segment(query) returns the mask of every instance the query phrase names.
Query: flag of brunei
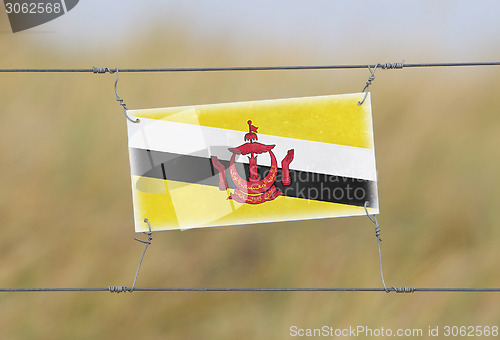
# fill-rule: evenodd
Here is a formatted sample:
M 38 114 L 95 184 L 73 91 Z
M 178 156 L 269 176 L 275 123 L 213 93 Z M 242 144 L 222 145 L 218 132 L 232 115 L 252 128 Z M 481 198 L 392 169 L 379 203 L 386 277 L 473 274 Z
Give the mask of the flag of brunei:
M 139 124 L 127 121 L 135 224 L 136 232 L 147 231 L 146 217 L 154 230 L 168 230 L 336 217 L 362 215 L 366 201 L 370 213 L 378 214 L 377 184 L 370 98 L 369 94 L 363 105 L 357 106 L 364 94 L 339 95 L 167 108 L 157 109 L 129 110 L 127 114 L 140 119 Z

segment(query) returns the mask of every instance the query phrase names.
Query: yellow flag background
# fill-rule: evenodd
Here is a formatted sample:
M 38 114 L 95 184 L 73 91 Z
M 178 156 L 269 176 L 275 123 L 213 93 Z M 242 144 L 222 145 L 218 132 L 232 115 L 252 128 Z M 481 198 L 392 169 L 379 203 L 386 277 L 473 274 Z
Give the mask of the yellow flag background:
M 363 203 L 369 200 L 371 213 L 378 213 L 376 178 L 370 98 L 362 105 L 358 105 L 364 94 L 339 95 L 207 105 L 128 111 L 129 115 L 140 119 L 139 123 L 128 122 L 131 157 L 132 181 L 136 231 L 146 231 L 148 226 L 143 222 L 146 217 L 154 230 L 178 229 L 347 216 L 365 215 Z M 243 144 L 250 118 L 258 127 L 259 140 L 277 146 L 273 151 L 280 160 L 286 155 L 286 150 L 293 149 L 295 155 L 290 168 L 295 170 L 291 186 L 280 187 L 285 194 L 273 200 L 258 204 L 240 203 L 230 197 L 231 191 L 220 190 L 216 184 L 218 175 L 210 165 L 210 157 L 215 156 L 229 160 L 231 154 L 227 149 Z M 188 174 L 195 168 L 205 167 L 205 176 Z M 266 154 L 258 156 L 258 161 L 268 161 Z M 365 180 L 372 182 L 361 187 L 359 183 Z M 351 186 L 344 186 L 346 181 L 353 182 Z M 147 156 L 133 156 L 139 152 Z M 149 166 L 136 163 L 149 162 Z M 248 161 L 245 157 L 241 157 L 241 162 Z M 226 170 L 229 183 L 231 177 Z

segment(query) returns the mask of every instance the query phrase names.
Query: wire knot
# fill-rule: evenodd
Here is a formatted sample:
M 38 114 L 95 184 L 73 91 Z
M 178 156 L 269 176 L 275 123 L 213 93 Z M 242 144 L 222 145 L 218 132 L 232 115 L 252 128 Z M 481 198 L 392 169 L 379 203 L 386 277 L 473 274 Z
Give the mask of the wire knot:
M 414 293 L 415 289 L 414 285 L 413 287 L 392 287 L 392 290 L 397 293 Z M 388 294 L 390 291 L 391 290 L 387 290 Z
M 128 108 L 127 107 L 124 101 L 119 95 L 117 91 L 117 85 L 119 77 L 119 69 L 117 68 L 101 67 L 93 67 L 92 70 L 94 74 L 103 74 L 108 73 L 112 74 L 116 73 L 116 78 L 114 87 L 115 91 L 115 97 L 116 99 L 123 108 L 124 112 L 124 114 L 128 120 L 134 123 L 139 123 L 140 121 L 138 118 L 134 120 L 127 113 Z
M 133 292 L 130 290 L 125 286 L 109 286 L 108 289 L 109 292 L 114 293 L 119 293 L 117 294 L 124 292 Z
M 145 241 L 137 238 L 134 238 L 135 240 L 148 245 L 151 244 L 152 239 L 152 232 L 150 223 L 148 219 L 146 218 L 145 217 L 144 222 L 148 224 L 148 226 L 149 232 L 144 232 L 142 233 L 148 236 L 148 239 L 146 240 Z
M 371 85 L 372 85 L 372 81 L 376 78 L 375 77 L 374 74 L 370 75 L 366 83 L 365 88 L 363 91 L 364 92 L 367 87 Z
M 152 239 L 152 232 L 151 225 L 148 219 L 146 218 L 145 217 L 144 221 L 148 226 L 148 232 L 143 232 L 144 234 L 148 236 L 148 238 L 146 241 L 136 238 L 134 238 L 135 240 L 145 244 L 145 246 L 135 275 L 132 287 L 129 290 L 129 292 L 133 292 L 135 288 L 136 283 L 140 268 L 145 254 L 148 247 L 151 243 Z
M 139 123 L 141 119 L 136 118 L 135 120 L 130 117 L 127 113 L 128 108 L 127 107 L 124 101 L 119 95 L 117 91 L 117 85 L 119 78 L 119 72 L 118 68 L 111 70 L 108 68 L 106 68 L 111 74 L 116 72 L 116 78 L 114 87 L 115 91 L 115 97 L 117 102 L 123 107 L 124 113 L 127 119 L 133 123 Z
M 380 236 L 381 232 L 380 225 L 375 215 L 373 215 L 373 217 L 368 213 L 367 206 L 369 202 L 367 200 L 364 205 L 365 212 L 368 217 L 371 221 L 371 222 L 375 224 L 375 235 L 380 243 L 382 240 Z
M 107 67 L 93 67 L 92 71 L 93 71 L 94 74 L 100 73 L 99 74 L 109 73 L 112 74 L 116 72 L 116 69 L 111 69 Z
M 368 65 L 369 72 L 370 70 L 370 75 L 362 91 L 363 94 L 364 92 L 364 96 L 362 100 L 360 101 L 358 101 L 357 105 L 360 106 L 364 103 L 367 97 L 369 89 L 369 86 L 372 85 L 372 82 L 375 78 L 375 72 L 377 68 L 378 67 L 382 65 L 380 64 L 376 64 L 373 69 L 369 66 Z
M 388 63 L 380 64 L 380 67 L 383 69 L 402 69 L 404 66 L 404 59 L 402 62 Z
M 382 241 L 381 237 L 380 236 L 381 232 L 380 225 L 379 226 L 378 221 L 375 228 L 375 235 L 380 242 Z

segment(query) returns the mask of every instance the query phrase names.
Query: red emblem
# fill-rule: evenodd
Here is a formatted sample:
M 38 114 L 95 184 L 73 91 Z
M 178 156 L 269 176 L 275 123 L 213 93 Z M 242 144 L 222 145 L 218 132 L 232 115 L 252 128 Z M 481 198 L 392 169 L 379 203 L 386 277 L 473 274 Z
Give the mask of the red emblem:
M 276 145 L 267 145 L 256 142 L 258 140 L 257 133 L 258 127 L 253 126 L 251 120 L 248 120 L 249 132 L 245 134 L 244 139 L 247 143 L 241 145 L 235 148 L 227 149 L 233 153 L 230 162 L 229 172 L 232 180 L 236 187 L 234 192 L 227 197 L 241 203 L 258 204 L 273 200 L 277 197 L 284 194 L 274 186 L 278 171 L 278 167 L 276 158 L 272 150 Z M 249 161 L 250 176 L 248 181 L 240 176 L 236 170 L 235 161 L 236 155 L 248 155 Z M 258 174 L 257 155 L 268 152 L 271 159 L 271 167 L 265 178 L 261 179 Z M 281 163 L 282 174 L 283 176 L 282 185 L 291 185 L 291 180 L 289 174 L 289 164 L 293 161 L 294 155 L 294 149 L 290 149 Z M 219 176 L 219 190 L 227 190 L 227 182 L 225 168 L 219 161 L 216 156 L 211 156 L 212 165 L 217 169 Z

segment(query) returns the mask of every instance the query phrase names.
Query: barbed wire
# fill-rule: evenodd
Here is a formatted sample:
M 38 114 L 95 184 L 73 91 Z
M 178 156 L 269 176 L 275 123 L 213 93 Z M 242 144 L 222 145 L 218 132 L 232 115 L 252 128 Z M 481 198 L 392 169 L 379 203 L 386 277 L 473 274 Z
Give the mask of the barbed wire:
M 52 73 L 50 72 L 61 73 L 69 72 L 76 73 L 112 73 L 116 71 L 122 72 L 206 72 L 229 71 L 258 71 L 281 70 L 317 70 L 340 69 L 362 69 L 378 67 L 384 69 L 418 68 L 431 67 L 455 67 L 478 66 L 500 66 L 500 62 L 458 62 L 436 63 L 411 63 L 397 62 L 395 63 L 356 64 L 332 65 L 309 65 L 287 66 L 247 66 L 225 67 L 191 67 L 169 68 L 127 68 L 105 67 L 81 68 L 12 68 L 10 69 L 6 68 L 0 69 L 0 72 L 9 72 L 13 73 L 17 72 L 26 73 Z

